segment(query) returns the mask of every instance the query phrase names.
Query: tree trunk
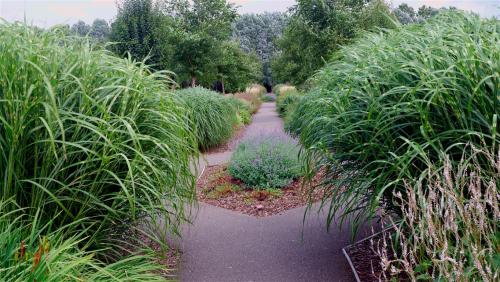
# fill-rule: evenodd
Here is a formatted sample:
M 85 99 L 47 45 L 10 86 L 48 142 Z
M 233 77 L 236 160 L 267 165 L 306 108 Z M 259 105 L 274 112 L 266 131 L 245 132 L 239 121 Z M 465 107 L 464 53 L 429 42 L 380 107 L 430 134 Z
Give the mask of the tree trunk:
M 225 94 L 226 94 L 225 91 L 224 79 L 222 77 L 221 79 L 222 89 L 222 93 Z
M 196 85 L 196 77 L 194 76 L 192 76 L 191 83 L 191 87 L 195 87 Z

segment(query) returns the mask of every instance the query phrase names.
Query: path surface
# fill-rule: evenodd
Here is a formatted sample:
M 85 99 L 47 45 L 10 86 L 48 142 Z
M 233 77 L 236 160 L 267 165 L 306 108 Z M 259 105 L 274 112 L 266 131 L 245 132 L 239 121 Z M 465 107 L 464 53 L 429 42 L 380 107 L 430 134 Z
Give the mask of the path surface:
M 232 281 L 355 281 L 352 273 L 340 249 L 351 243 L 349 229 L 338 230 L 334 225 L 328 234 L 326 230 L 326 214 L 317 212 L 317 204 L 307 215 L 304 223 L 305 207 L 290 210 L 280 215 L 261 218 L 252 217 L 228 210 L 200 203 L 192 225 L 183 226 L 183 237 L 179 247 L 183 252 L 180 268 L 180 281 L 215 281 L 219 282 Z M 253 123 L 246 128 L 245 136 L 266 130 L 272 131 L 283 130 L 282 120 L 277 116 L 274 103 L 264 103 L 259 112 L 254 116 Z M 227 152 L 205 156 L 210 165 L 228 162 L 232 152 Z

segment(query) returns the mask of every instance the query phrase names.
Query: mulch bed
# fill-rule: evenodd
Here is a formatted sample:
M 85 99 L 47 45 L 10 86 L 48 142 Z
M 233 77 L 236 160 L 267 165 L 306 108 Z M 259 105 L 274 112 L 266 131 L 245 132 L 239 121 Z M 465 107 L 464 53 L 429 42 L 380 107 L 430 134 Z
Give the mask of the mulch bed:
M 261 217 L 279 214 L 287 210 L 308 204 L 310 199 L 314 202 L 320 200 L 323 194 L 322 189 L 313 189 L 320 181 L 324 174 L 322 170 L 314 177 L 311 183 L 303 186 L 303 177 L 294 181 L 289 185 L 281 189 L 270 192 L 266 190 L 259 190 L 249 189 L 245 184 L 238 180 L 231 177 L 228 172 L 227 165 L 216 165 L 207 167 L 197 183 L 197 192 L 198 200 L 212 205 L 249 215 Z

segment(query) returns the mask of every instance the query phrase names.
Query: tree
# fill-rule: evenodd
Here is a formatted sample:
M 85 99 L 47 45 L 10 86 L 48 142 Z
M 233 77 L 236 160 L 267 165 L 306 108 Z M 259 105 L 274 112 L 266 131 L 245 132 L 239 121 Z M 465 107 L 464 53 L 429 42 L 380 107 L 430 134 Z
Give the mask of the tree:
M 274 84 L 272 80 L 270 64 L 272 58 L 278 53 L 278 49 L 275 43 L 276 39 L 280 37 L 287 22 L 288 18 L 286 14 L 275 12 L 276 13 L 253 14 L 246 14 L 239 17 L 232 26 L 232 37 L 239 42 L 242 49 L 249 54 L 253 53 L 257 55 L 263 65 L 263 84 L 267 86 L 271 86 Z
M 379 20 L 371 22 L 363 19 L 371 16 L 370 11 L 379 13 L 386 4 L 380 1 L 374 5 L 368 5 L 372 1 L 366 0 L 298 0 L 296 5 L 291 10 L 291 17 L 289 23 L 285 29 L 282 37 L 277 41 L 281 52 L 280 56 L 273 60 L 272 67 L 273 74 L 278 82 L 290 82 L 297 85 L 303 84 L 313 73 L 324 65 L 326 60 L 341 46 L 350 42 L 363 30 L 371 29 L 376 26 L 389 27 L 390 21 L 384 20 L 378 15 Z
M 230 37 L 231 25 L 237 15 L 234 5 L 230 4 L 225 0 L 168 0 L 163 3 L 162 12 L 172 18 L 175 25 L 175 34 L 172 38 L 174 49 L 172 57 L 173 70 L 178 74 L 178 78 L 182 81 L 189 79 L 191 86 L 195 86 L 200 83 L 205 86 L 211 85 L 213 81 L 217 79 L 217 64 L 221 59 L 221 44 Z
M 253 82 L 262 80 L 262 65 L 256 54 L 244 52 L 240 47 L 238 42 L 232 41 L 225 41 L 220 48 L 221 54 L 219 54 L 220 60 L 217 62 L 216 67 L 217 78 L 221 86 L 221 92 L 226 93 L 226 91 L 233 92 L 241 91 L 246 88 L 247 85 Z
M 87 36 L 89 33 L 91 29 L 91 26 L 87 25 L 84 21 L 80 20 L 78 22 L 72 25 L 71 30 L 74 33 L 80 36 Z
M 156 68 L 160 67 L 161 56 L 159 48 L 160 44 L 158 28 L 162 26 L 162 16 L 157 6 L 155 6 L 152 0 L 123 0 L 118 6 L 118 14 L 116 19 L 111 26 L 110 40 L 116 42 L 112 47 L 113 51 L 120 55 L 125 55 L 130 54 L 135 60 L 143 60 L 147 58 L 147 62 L 154 65 Z
M 427 19 L 432 17 L 438 14 L 439 12 L 439 10 L 435 8 L 429 6 L 423 5 L 418 10 L 418 16 L 424 19 Z
M 106 41 L 110 33 L 110 28 L 107 21 L 106 21 L 102 19 L 95 19 L 93 22 L 90 32 L 90 36 L 95 39 L 99 42 L 103 42 Z

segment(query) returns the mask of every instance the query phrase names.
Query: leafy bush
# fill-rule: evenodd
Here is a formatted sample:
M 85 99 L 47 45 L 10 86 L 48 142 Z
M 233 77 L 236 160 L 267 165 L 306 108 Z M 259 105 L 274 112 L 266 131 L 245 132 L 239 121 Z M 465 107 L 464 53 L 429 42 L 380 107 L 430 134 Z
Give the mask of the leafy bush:
M 246 125 L 250 123 L 252 119 L 251 115 L 251 111 L 250 104 L 245 100 L 240 99 L 236 98 L 233 96 L 226 97 L 226 98 L 236 111 L 238 119 L 238 123 Z
M 167 230 L 174 231 L 187 218 L 183 208 L 194 199 L 194 179 L 189 166 L 193 154 L 197 154 L 196 142 L 187 108 L 169 90 L 170 79 L 163 73 L 153 73 L 142 63 L 114 57 L 104 50 L 93 50 L 88 43 L 64 36 L 64 31 L 54 30 L 48 32 L 30 28 L 22 24 L 0 24 L 0 160 L 1 200 L 13 199 L 4 210 L 24 208 L 23 212 L 30 219 L 38 218 L 46 235 L 65 226 L 63 244 L 77 245 L 83 249 L 116 250 L 117 242 L 111 238 L 116 231 L 131 226 L 138 218 L 163 216 Z M 34 227 L 31 234 L 42 232 Z
M 439 162 L 440 156 L 449 155 L 452 165 L 461 159 L 465 144 L 469 143 L 478 148 L 496 148 L 500 142 L 500 135 L 496 132 L 499 121 L 500 98 L 498 94 L 500 49 L 498 20 L 482 20 L 478 16 L 457 12 L 444 12 L 423 24 L 407 26 L 377 34 L 368 34 L 353 45 L 342 49 L 328 66 L 320 71 L 313 79 L 315 86 L 294 112 L 290 126 L 293 133 L 298 135 L 308 151 L 308 159 L 317 161 L 318 166 L 326 165 L 329 169 L 327 177 L 332 180 L 325 184 L 331 205 L 330 222 L 336 211 L 342 210 L 345 214 L 357 212 L 358 219 L 373 215 L 380 204 L 400 214 L 400 208 L 394 204 L 393 197 L 395 191 L 401 192 L 405 198 L 407 194 L 404 181 L 411 183 L 420 178 L 429 163 Z M 479 166 L 486 167 L 484 159 Z M 337 189 L 343 185 L 348 189 Z
M 276 100 L 275 96 L 270 94 L 267 94 L 263 96 L 262 99 L 263 102 L 274 102 Z
M 196 128 L 196 133 L 198 137 L 199 146 L 203 149 L 205 149 L 222 144 L 230 138 L 234 132 L 234 128 L 238 121 L 236 113 L 236 109 L 232 106 L 231 102 L 222 95 L 216 92 L 199 87 L 178 90 L 177 93 L 184 101 L 191 110 Z
M 465 149 L 472 158 L 464 158 L 455 167 L 450 159 L 443 160 L 444 165 L 429 166 L 423 177 L 414 184 L 406 186 L 408 196 L 396 195 L 403 210 L 402 226 L 396 226 L 397 241 L 388 236 L 384 236 L 383 243 L 376 247 L 381 258 L 383 270 L 396 276 L 402 273 L 413 280 L 462 281 L 496 281 L 500 278 L 499 229 L 500 211 L 499 207 L 500 197 L 498 190 L 500 178 L 500 150 L 495 157 L 495 152 L 480 151 L 475 148 Z M 384 246 L 393 246 L 394 257 L 389 256 Z M 390 281 L 390 277 L 381 277 L 383 281 Z M 486 159 L 486 163 L 479 162 L 480 159 Z
M 299 161 L 299 147 L 297 142 L 284 133 L 268 133 L 247 138 L 240 143 L 232 157 L 229 167 L 229 172 L 231 176 L 242 181 L 247 185 L 254 189 L 275 188 L 281 188 L 290 184 L 293 180 L 301 175 L 301 165 Z

